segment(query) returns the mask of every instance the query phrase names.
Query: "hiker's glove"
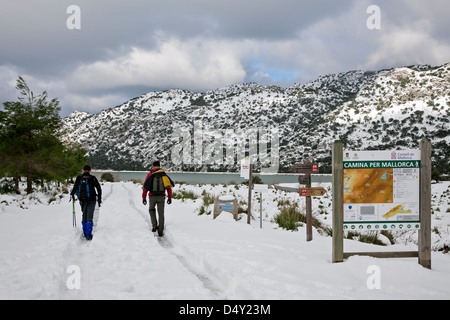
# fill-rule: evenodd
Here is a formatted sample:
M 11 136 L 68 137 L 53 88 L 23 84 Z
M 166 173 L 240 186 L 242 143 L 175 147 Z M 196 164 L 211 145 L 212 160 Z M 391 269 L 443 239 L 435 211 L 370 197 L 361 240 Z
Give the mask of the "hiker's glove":
M 147 205 L 147 201 L 146 198 L 143 198 L 142 201 L 143 205 Z
M 98 200 L 98 206 L 101 207 L 102 200 L 100 197 Z
M 169 206 L 172 202 L 172 199 L 170 198 L 167 199 L 167 203 Z

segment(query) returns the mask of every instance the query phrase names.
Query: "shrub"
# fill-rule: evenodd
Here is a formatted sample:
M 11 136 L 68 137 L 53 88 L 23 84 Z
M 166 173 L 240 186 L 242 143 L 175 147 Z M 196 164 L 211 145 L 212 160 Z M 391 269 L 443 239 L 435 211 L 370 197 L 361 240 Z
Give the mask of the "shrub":
M 0 194 L 6 194 L 13 193 L 15 190 L 14 183 L 13 181 L 9 181 L 6 179 L 0 182 Z
M 179 190 L 175 192 L 174 191 L 172 197 L 175 199 L 182 199 L 180 200 L 190 199 L 194 200 L 198 198 L 198 197 L 193 191 Z
M 378 232 L 376 231 L 368 231 L 370 232 L 361 233 L 354 231 L 348 231 L 346 238 L 349 239 L 356 240 L 360 242 L 373 244 L 383 246 L 387 245 L 386 244 L 378 238 Z
M 297 203 L 291 204 L 286 204 L 280 207 L 280 213 L 274 217 L 275 222 L 281 227 L 288 230 L 297 231 L 298 225 L 302 222 L 306 221 L 305 215 L 301 214 L 298 207 Z
M 101 175 L 101 179 L 100 179 L 101 181 L 114 182 L 114 175 L 113 177 L 112 173 L 106 172 Z
M 279 200 L 278 205 L 280 213 L 274 217 L 274 221 L 281 227 L 288 230 L 296 231 L 298 230 L 298 226 L 302 226 L 306 221 L 306 213 L 301 212 L 299 206 L 298 208 L 298 203 L 293 203 L 291 204 L 289 200 Z M 333 232 L 321 223 L 318 219 L 312 216 L 312 226 L 317 229 L 318 233 L 329 235 Z
M 213 204 L 214 204 L 215 198 L 213 195 L 209 194 L 204 191 L 202 194 L 202 199 L 203 203 L 199 210 L 199 215 L 206 214 L 208 215 L 211 214 L 210 206 Z

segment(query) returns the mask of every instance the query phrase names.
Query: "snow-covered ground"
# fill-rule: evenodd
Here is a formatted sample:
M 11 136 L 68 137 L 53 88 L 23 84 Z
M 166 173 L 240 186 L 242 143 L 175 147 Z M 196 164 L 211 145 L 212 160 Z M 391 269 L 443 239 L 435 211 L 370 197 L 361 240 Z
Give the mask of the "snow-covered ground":
M 230 299 L 450 299 L 450 255 L 439 252 L 432 252 L 432 271 L 419 266 L 416 258 L 388 259 L 354 256 L 341 263 L 331 264 L 331 238 L 314 231 L 313 241 L 307 243 L 304 226 L 294 232 L 281 229 L 271 221 L 277 210 L 277 201 L 289 198 L 301 202 L 296 194 L 270 190 L 263 198 L 263 228 L 259 223 L 259 200 L 255 194 L 253 205 L 254 220 L 248 225 L 245 218 L 235 222 L 231 214 L 224 212 L 214 221 L 212 215 L 198 215 L 202 200 L 174 200 L 171 205 L 166 205 L 166 232 L 163 238 L 155 237 L 151 231 L 148 208 L 141 203 L 141 186 L 130 182 L 103 183 L 104 203 L 100 209 L 93 240 L 89 242 L 81 238 L 80 208 L 76 202 L 77 228 L 72 228 L 72 205 L 67 194 L 47 205 L 47 197 L 39 193 L 31 198 L 23 195 L 1 195 L 0 224 L 0 299 Z M 440 231 L 433 236 L 434 245 L 440 240 L 448 244 L 450 219 L 448 210 L 449 182 L 433 185 L 433 228 Z M 235 195 L 239 200 L 246 199 L 247 189 L 242 186 L 198 186 L 180 185 L 175 190 L 192 191 L 199 195 L 203 192 L 219 195 Z M 408 251 L 417 249 L 413 240 L 390 246 L 375 246 L 351 240 L 344 240 L 345 251 Z M 313 199 L 315 213 L 324 223 L 331 222 L 330 193 L 322 199 Z

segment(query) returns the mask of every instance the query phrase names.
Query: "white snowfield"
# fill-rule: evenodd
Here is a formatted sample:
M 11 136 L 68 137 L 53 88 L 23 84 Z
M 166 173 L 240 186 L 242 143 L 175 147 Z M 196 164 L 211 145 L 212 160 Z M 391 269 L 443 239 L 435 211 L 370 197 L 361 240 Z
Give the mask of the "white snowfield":
M 0 213 L 0 299 L 183 299 L 191 300 L 236 299 L 240 300 L 275 299 L 450 299 L 450 255 L 432 252 L 432 271 L 419 266 L 416 258 L 384 259 L 354 256 L 340 264 L 331 263 L 331 237 L 320 236 L 314 229 L 313 241 L 306 242 L 305 228 L 301 227 L 297 233 L 277 228 L 269 219 L 264 219 L 262 230 L 257 219 L 248 225 L 245 218 L 234 222 L 232 215 L 225 212 L 213 221 L 212 215 L 197 215 L 198 204 L 192 200 L 173 200 L 171 205 L 166 205 L 166 232 L 163 238 L 155 237 L 151 230 L 148 208 L 141 203 L 141 186 L 129 182 L 103 183 L 104 196 L 93 240 L 89 242 L 81 237 L 80 207 L 76 202 L 77 228 L 72 228 L 72 207 L 68 195 L 53 204 L 29 204 L 26 210 L 14 205 L 5 205 L 10 199 L 3 195 Z M 376 246 L 345 239 L 344 247 L 346 251 L 407 251 L 418 249 L 412 245 Z M 254 203 L 254 216 L 259 217 L 259 203 Z

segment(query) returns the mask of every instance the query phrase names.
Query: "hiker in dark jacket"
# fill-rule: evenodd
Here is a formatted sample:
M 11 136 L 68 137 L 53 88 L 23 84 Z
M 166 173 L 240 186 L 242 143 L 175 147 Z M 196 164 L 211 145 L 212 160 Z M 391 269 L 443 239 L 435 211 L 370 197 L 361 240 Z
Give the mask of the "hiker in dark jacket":
M 83 233 L 87 240 L 92 240 L 93 216 L 96 204 L 97 201 L 99 206 L 100 206 L 102 202 L 102 190 L 100 184 L 95 176 L 90 174 L 92 168 L 88 165 L 83 166 L 83 173 L 77 177 L 73 188 L 71 192 L 72 200 L 75 201 L 75 193 L 79 201 L 83 213 L 82 218 Z
M 172 199 L 172 188 L 174 185 L 172 181 L 161 167 L 159 161 L 155 161 L 151 170 L 147 175 L 145 179 L 142 196 L 143 205 L 147 205 L 147 193 L 149 196 L 149 212 L 152 225 L 152 232 L 158 231 L 158 236 L 163 236 L 164 226 L 165 193 L 167 189 L 167 204 L 171 205 Z M 161 177 L 161 181 L 162 185 L 158 187 L 157 184 L 157 177 Z M 158 218 L 157 220 L 155 206 L 157 206 L 158 214 Z

